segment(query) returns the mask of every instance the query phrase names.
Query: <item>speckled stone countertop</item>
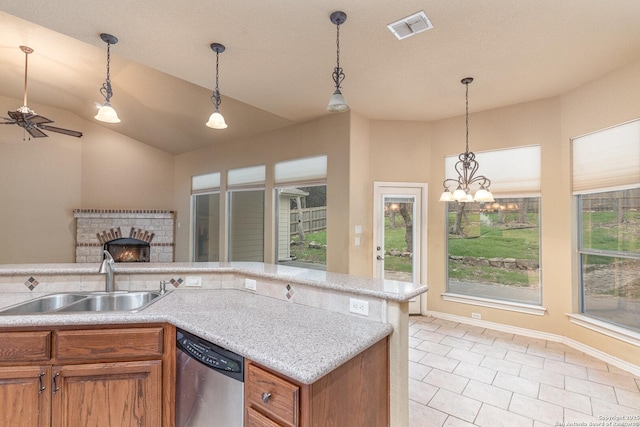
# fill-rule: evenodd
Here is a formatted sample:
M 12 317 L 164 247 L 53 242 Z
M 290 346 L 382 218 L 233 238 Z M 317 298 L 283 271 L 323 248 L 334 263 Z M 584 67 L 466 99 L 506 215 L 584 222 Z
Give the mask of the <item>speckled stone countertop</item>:
M 115 274 L 205 273 L 234 273 L 243 274 L 249 277 L 283 280 L 295 283 L 333 290 L 342 291 L 394 301 L 405 302 L 427 291 L 427 285 L 393 280 L 376 279 L 362 276 L 357 276 L 311 269 L 253 262 L 234 262 L 230 263 L 205 262 L 201 263 L 117 263 L 115 267 Z M 0 265 L 0 276 L 48 274 L 64 275 L 77 274 L 95 274 L 98 269 L 98 265 L 93 263 L 81 264 L 70 263 L 66 264 L 11 264 Z
M 390 325 L 262 296 L 236 290 L 177 290 L 171 292 L 140 312 L 62 314 L 18 316 L 0 316 L 0 327 L 110 324 L 167 322 L 306 384 L 311 384 L 391 333 L 393 329 Z M 27 294 L 11 293 L 0 293 L 0 309 L 34 297 Z

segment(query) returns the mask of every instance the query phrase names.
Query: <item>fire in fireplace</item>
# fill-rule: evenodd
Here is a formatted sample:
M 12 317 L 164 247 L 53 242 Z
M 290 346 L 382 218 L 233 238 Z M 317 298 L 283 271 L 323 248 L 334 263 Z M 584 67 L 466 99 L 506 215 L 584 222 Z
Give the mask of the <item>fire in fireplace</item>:
M 131 238 L 119 238 L 106 242 L 104 245 L 104 249 L 110 253 L 114 259 L 115 262 L 150 262 L 150 244 L 142 240 Z

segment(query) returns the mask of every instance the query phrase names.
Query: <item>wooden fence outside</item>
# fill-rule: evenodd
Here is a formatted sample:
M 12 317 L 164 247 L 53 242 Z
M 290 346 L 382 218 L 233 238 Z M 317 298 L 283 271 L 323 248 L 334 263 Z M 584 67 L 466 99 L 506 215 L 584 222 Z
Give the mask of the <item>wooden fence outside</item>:
M 316 207 L 312 208 L 305 208 L 301 210 L 302 216 L 302 225 L 305 233 L 312 233 L 324 230 L 326 229 L 326 207 Z M 290 211 L 290 235 L 293 236 L 297 235 L 298 231 L 299 210 L 295 209 Z

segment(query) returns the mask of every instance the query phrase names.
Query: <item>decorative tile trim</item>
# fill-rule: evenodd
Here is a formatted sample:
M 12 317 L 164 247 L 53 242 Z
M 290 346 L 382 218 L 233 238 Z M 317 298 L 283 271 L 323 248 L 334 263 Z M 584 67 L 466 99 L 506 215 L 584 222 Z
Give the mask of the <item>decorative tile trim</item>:
M 283 292 L 283 293 L 288 300 L 289 300 L 293 297 L 294 293 L 294 291 L 290 284 L 287 284 L 284 289 Z
M 32 291 L 40 284 L 34 277 L 30 277 L 27 281 L 24 282 L 24 285 L 31 291 Z
M 76 243 L 75 247 L 103 247 L 103 244 L 99 243 L 85 243 L 79 242 L 77 243 Z M 163 247 L 173 247 L 176 245 L 173 243 L 150 243 L 150 246 Z
M 175 214 L 175 211 L 167 210 L 137 210 L 115 209 L 73 209 L 73 214 L 80 213 L 96 213 L 100 214 L 104 213 L 121 214 L 123 213 L 126 214 Z
M 116 239 L 122 238 L 122 234 L 120 226 L 116 228 L 112 228 L 109 230 L 105 230 L 101 232 L 96 233 L 96 235 L 100 243 L 103 244 L 109 241 Z

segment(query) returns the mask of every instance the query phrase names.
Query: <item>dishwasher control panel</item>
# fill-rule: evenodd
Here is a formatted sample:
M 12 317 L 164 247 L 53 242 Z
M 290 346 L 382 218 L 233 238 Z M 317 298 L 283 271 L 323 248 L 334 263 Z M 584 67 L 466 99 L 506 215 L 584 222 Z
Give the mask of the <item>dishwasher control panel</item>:
M 178 348 L 194 359 L 207 366 L 213 369 L 224 372 L 234 377 L 239 376 L 243 381 L 243 357 L 198 337 L 181 330 L 177 330 L 176 337 L 176 344 Z

